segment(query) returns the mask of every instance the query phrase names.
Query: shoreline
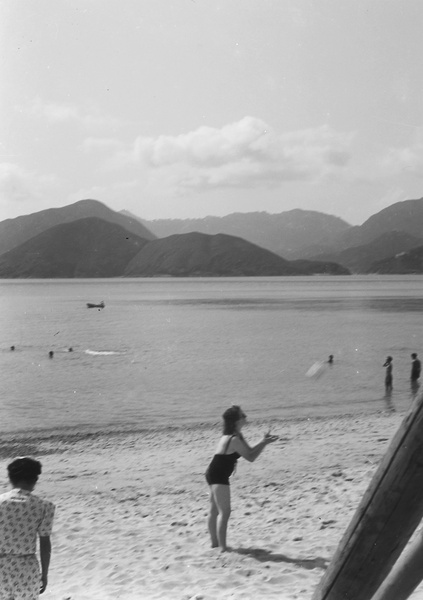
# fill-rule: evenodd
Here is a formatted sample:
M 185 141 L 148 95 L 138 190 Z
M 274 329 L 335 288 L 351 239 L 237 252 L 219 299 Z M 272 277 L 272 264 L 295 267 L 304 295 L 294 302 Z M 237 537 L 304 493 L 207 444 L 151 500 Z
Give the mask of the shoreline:
M 254 464 L 241 460 L 231 482 L 233 512 L 229 523 L 228 542 L 233 551 L 226 553 L 211 548 L 207 530 L 208 490 L 204 475 L 220 434 L 220 425 L 201 424 L 188 428 L 174 427 L 158 430 L 105 433 L 66 438 L 47 437 L 32 446 L 39 454 L 44 469 L 35 492 L 56 502 L 57 510 L 52 538 L 53 552 L 48 589 L 42 597 L 46 600 L 227 600 L 309 600 L 336 548 L 404 414 L 384 411 L 370 415 L 274 421 L 273 433 L 281 435 L 279 441 L 269 445 Z M 264 418 L 245 426 L 245 438 L 253 445 L 261 438 L 269 422 Z M 1 451 L 0 471 L 4 474 L 9 457 Z M 411 600 L 423 600 L 423 590 L 416 590 Z M 0 491 L 6 491 L 7 485 L 3 479 Z M 6 449 L 4 439 L 0 449 Z
M 181 431 L 202 430 L 221 430 L 221 423 L 219 419 L 215 421 L 197 421 L 168 425 L 156 425 L 146 426 L 123 423 L 104 425 L 85 424 L 46 428 L 41 427 L 20 429 L 13 431 L 0 431 L 0 452 L 3 445 L 12 442 L 27 442 L 39 441 L 40 443 L 57 441 L 62 442 L 75 443 L 88 439 L 94 439 L 104 437 L 116 437 L 154 433 L 159 434 L 164 434 Z M 302 415 L 282 417 L 272 417 L 253 418 L 247 421 L 246 429 L 263 426 L 269 428 L 271 422 L 271 429 L 282 426 L 288 423 L 299 424 L 307 422 L 321 422 L 373 418 L 379 416 L 399 415 L 403 418 L 409 410 L 398 410 L 392 411 L 380 408 L 373 411 L 350 412 L 324 415 L 312 415 L 308 416 Z

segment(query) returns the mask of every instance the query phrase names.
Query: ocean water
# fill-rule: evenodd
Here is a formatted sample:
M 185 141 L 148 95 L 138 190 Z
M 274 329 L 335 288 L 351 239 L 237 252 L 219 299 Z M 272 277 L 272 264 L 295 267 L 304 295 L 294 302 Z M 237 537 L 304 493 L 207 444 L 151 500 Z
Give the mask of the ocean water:
M 411 352 L 423 352 L 423 278 L 417 276 L 322 277 L 78 280 L 4 280 L 0 282 L 0 312 L 2 331 L 0 346 L 1 379 L 0 410 L 0 432 L 65 428 L 148 428 L 219 422 L 222 411 L 233 403 L 241 404 L 250 419 L 295 418 L 407 409 L 411 402 L 409 378 Z M 384 361 L 387 354 L 394 357 L 394 390 L 391 398 L 384 397 Z M 316 361 L 326 361 L 330 353 L 336 357 L 332 366 L 326 365 L 320 377 L 306 377 L 306 373 Z M 85 308 L 87 302 L 106 302 L 103 310 Z

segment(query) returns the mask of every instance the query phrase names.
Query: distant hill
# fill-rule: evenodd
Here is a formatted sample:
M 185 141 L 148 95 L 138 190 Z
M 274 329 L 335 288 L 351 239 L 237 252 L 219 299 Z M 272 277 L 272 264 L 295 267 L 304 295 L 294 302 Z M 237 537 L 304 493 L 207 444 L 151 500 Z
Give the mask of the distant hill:
M 351 235 L 353 239 L 359 239 L 361 244 L 372 240 L 386 232 L 393 231 L 401 231 L 415 237 L 422 238 L 423 232 L 423 198 L 414 200 L 408 200 L 396 203 L 384 209 L 372 216 L 359 227 L 359 233 L 349 232 L 346 236 L 347 240 Z
M 73 204 L 60 208 L 49 209 L 7 220 L 0 222 L 0 255 L 5 252 L 20 245 L 38 234 L 47 230 L 56 225 L 67 223 L 84 218 L 95 217 L 121 226 L 131 233 L 147 240 L 155 239 L 155 235 L 137 220 L 110 209 L 101 202 L 87 199 L 79 201 Z
M 122 275 L 126 266 L 144 245 L 148 243 L 145 239 L 132 234 L 119 225 L 96 218 L 87 218 L 55 226 L 0 256 L 0 278 L 77 278 L 116 277 Z
M 376 262 L 370 266 L 367 272 L 369 273 L 388 274 L 423 274 L 423 245 L 406 252 L 402 252 L 389 258 Z
M 396 203 L 384 209 L 372 216 L 360 226 L 355 226 L 341 233 L 329 236 L 325 244 L 312 242 L 303 248 L 303 258 L 314 258 L 320 255 L 334 257 L 344 250 L 351 248 L 358 248 L 372 242 L 384 234 L 394 232 L 399 232 L 423 240 L 423 198 L 416 200 L 408 200 Z M 405 246 L 402 250 L 409 250 Z
M 332 261 L 343 265 L 349 269 L 352 273 L 365 273 L 374 262 L 380 260 L 391 257 L 400 252 L 403 252 L 422 244 L 423 239 L 408 234 L 403 232 L 391 231 L 381 235 L 367 244 L 361 246 L 349 248 L 339 252 L 326 253 L 315 256 L 315 260 L 322 261 Z
M 182 277 L 205 276 L 268 276 L 310 274 L 323 271 L 322 265 L 309 263 L 296 266 L 277 255 L 269 251 L 237 237 L 224 234 L 211 235 L 196 232 L 185 234 L 178 234 L 152 241 L 145 245 L 131 261 L 125 270 L 125 275 L 130 277 L 147 276 L 177 276 Z M 327 265 L 327 274 L 340 268 Z M 345 269 L 342 274 L 349 273 Z
M 302 248 L 318 242 L 324 243 L 328 238 L 341 234 L 349 230 L 351 226 L 340 218 L 315 211 L 310 211 L 295 209 L 277 214 L 270 214 L 266 212 L 235 213 L 222 217 L 209 216 L 204 218 L 194 219 L 162 219 L 149 221 L 141 219 L 125 211 L 121 211 L 126 215 L 139 220 L 159 238 L 167 237 L 174 234 L 182 234 L 192 232 L 198 232 L 213 235 L 222 233 L 242 238 L 261 247 L 269 250 L 287 259 L 302 258 L 301 253 Z

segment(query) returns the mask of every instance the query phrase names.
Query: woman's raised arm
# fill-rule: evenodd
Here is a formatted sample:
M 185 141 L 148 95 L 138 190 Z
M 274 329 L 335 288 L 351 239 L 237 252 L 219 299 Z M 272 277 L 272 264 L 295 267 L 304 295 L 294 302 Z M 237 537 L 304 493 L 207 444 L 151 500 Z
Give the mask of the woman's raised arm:
M 271 435 L 270 433 L 266 433 L 261 441 L 252 447 L 246 442 L 242 435 L 236 436 L 231 442 L 233 450 L 239 453 L 242 457 L 250 462 L 254 462 L 256 459 L 267 445 L 277 440 L 279 436 Z

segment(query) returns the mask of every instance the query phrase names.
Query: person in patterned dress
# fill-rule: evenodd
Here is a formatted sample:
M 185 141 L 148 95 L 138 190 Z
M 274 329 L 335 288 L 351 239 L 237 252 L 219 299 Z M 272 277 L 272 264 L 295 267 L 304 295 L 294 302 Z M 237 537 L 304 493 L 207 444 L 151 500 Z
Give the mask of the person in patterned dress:
M 7 468 L 12 490 L 0 495 L 0 600 L 37 600 L 46 589 L 51 553 L 51 543 L 50 539 L 55 511 L 55 505 L 51 502 L 41 498 L 32 493 L 41 473 L 42 466 L 40 462 L 30 457 L 21 457 L 12 461 Z M 37 538 L 39 538 L 39 547 L 41 570 L 36 556 L 37 546 Z

